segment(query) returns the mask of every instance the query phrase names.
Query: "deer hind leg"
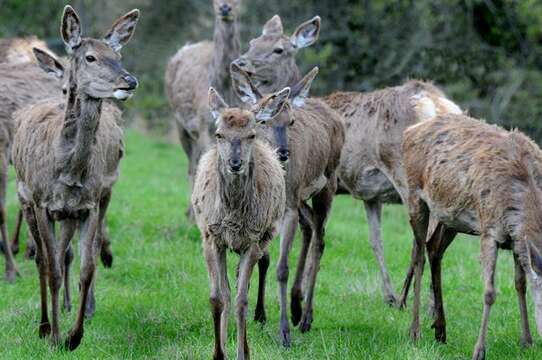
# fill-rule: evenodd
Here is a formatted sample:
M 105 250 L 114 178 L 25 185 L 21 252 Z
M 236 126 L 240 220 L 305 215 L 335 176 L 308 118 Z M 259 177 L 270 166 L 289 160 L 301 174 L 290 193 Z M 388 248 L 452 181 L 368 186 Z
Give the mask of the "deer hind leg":
M 27 222 L 29 230 L 33 235 L 33 238 L 37 239 L 37 242 L 40 246 L 35 247 L 36 253 L 35 260 L 39 274 L 40 290 L 41 312 L 41 318 L 39 328 L 39 334 L 40 338 L 44 338 L 50 335 L 51 331 L 51 325 L 49 320 L 48 311 L 47 278 L 48 275 L 46 254 L 44 254 L 36 219 L 33 208 L 28 205 L 22 205 L 23 214 Z
M 96 265 L 96 259 L 95 244 L 97 240 L 98 214 L 96 210 L 92 209 L 86 218 L 80 223 L 80 246 L 81 250 L 80 279 L 80 302 L 76 320 L 74 325 L 69 332 L 65 344 L 66 348 L 71 351 L 75 350 L 79 346 L 83 336 L 84 330 L 84 322 L 88 296 L 94 278 Z
M 280 254 L 277 269 L 277 277 L 279 284 L 280 310 L 280 333 L 279 333 L 283 346 L 289 347 L 291 343 L 290 333 L 287 310 L 287 285 L 289 273 L 288 260 L 292 245 L 295 235 L 299 218 L 297 209 L 287 208 L 284 215 L 283 219 L 280 246 Z
M 417 245 L 415 237 L 413 241 L 412 249 L 409 266 L 405 278 L 399 299 L 397 301 L 397 308 L 401 310 L 406 308 L 406 304 L 412 280 L 414 276 L 415 260 L 416 262 L 417 255 L 416 250 L 417 252 Z
M 67 312 L 71 312 L 71 295 L 69 279 L 70 279 L 70 269 L 73 258 L 73 251 L 70 244 L 76 229 L 76 223 L 72 220 L 65 220 L 61 222 L 60 231 L 59 262 L 61 265 L 61 273 L 63 274 L 64 290 L 63 309 Z
M 176 120 L 177 129 L 180 143 L 184 151 L 187 156 L 189 163 L 188 170 L 189 184 L 192 189 L 197 163 L 194 153 L 194 148 L 195 144 L 193 139 L 190 135 L 188 131 L 183 127 L 178 118 Z M 190 203 L 186 211 L 186 215 L 189 221 L 195 222 L 195 218 L 192 206 Z
M 236 304 L 237 336 L 237 360 L 248 360 L 250 355 L 247 337 L 247 330 L 246 325 L 247 321 L 248 296 L 249 284 L 252 272 L 256 263 L 257 263 L 260 253 L 259 247 L 253 245 L 246 253 L 241 254 L 239 270 L 239 274 Z
M 521 342 L 522 346 L 527 347 L 533 345 L 533 341 L 529 325 L 527 306 L 526 299 L 526 275 L 519 261 L 518 255 L 514 254 L 515 270 L 515 287 L 517 292 L 519 305 L 520 314 L 521 322 L 521 331 L 522 329 Z
M 319 193 L 313 197 L 312 202 L 314 214 L 314 230 L 309 251 L 309 265 L 306 274 L 306 287 L 305 302 L 302 317 L 299 326 L 301 332 L 308 332 L 311 327 L 313 319 L 313 305 L 317 274 L 320 269 L 320 261 L 324 251 L 325 243 L 324 239 L 326 222 L 328 218 L 336 188 L 336 184 L 328 183 L 326 187 Z
M 381 212 L 382 204 L 378 201 L 364 201 L 364 202 L 370 233 L 369 237 L 371 246 L 378 262 L 383 283 L 384 301 L 389 305 L 393 305 L 397 303 L 397 299 L 393 289 L 388 271 L 385 263 L 384 252 L 381 235 Z
M 20 247 L 20 240 L 19 242 L 20 234 L 20 229 L 22 225 L 23 215 L 22 209 L 18 209 L 16 224 L 14 232 L 12 236 L 11 245 L 11 249 L 13 254 L 16 255 L 19 253 Z
M 475 360 L 480 360 L 485 359 L 485 339 L 486 339 L 491 307 L 494 303 L 496 298 L 496 293 L 494 283 L 495 272 L 498 252 L 497 243 L 492 237 L 482 233 L 481 240 L 481 251 L 480 258 L 482 267 L 484 282 L 484 303 L 483 314 L 478 341 L 475 347 L 472 359 Z
M 54 229 L 54 222 L 50 220 L 47 214 L 47 210 L 44 208 L 33 207 L 39 233 L 39 238 L 42 244 L 36 244 L 37 248 L 41 247 L 45 249 L 48 267 L 48 278 L 49 288 L 51 295 L 52 324 L 51 337 L 53 344 L 57 345 L 60 340 L 59 317 L 59 292 L 61 285 L 61 270 L 56 249 Z
M 441 224 L 437 228 L 432 237 L 427 244 L 428 257 L 429 259 L 431 269 L 432 283 L 431 289 L 433 294 L 435 319 L 432 326 L 435 331 L 435 337 L 437 341 L 444 343 L 446 342 L 446 326 L 441 283 L 441 263 L 444 253 L 455 237 L 456 232 L 448 228 Z
M 294 282 L 291 291 L 291 302 L 290 307 L 293 326 L 297 326 L 301 320 L 302 314 L 303 286 L 304 275 L 305 275 L 307 266 L 306 266 L 308 254 L 314 229 L 313 218 L 313 210 L 305 203 L 302 204 L 299 210 L 299 222 L 302 234 L 302 243 L 297 266 Z

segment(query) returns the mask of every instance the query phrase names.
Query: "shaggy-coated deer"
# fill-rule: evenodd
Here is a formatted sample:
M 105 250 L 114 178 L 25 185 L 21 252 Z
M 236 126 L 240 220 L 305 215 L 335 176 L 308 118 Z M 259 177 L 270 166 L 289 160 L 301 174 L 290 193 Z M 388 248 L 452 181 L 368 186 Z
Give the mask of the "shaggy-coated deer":
M 215 22 L 214 37 L 212 42 L 206 41 L 182 47 L 173 57 L 168 64 L 165 77 L 165 89 L 168 100 L 173 111 L 180 141 L 189 161 L 188 175 L 192 184 L 199 158 L 213 145 L 215 127 L 210 115 L 207 92 L 210 86 L 214 87 L 222 95 L 229 104 L 235 104 L 236 100 L 232 93 L 229 69 L 230 63 L 240 55 L 239 14 L 241 0 L 212 0 L 215 13 Z M 188 218 L 194 218 L 190 207 L 187 212 Z
M 246 324 L 249 282 L 254 266 L 267 251 L 269 244 L 276 234 L 284 210 L 285 198 L 285 186 L 283 170 L 272 149 L 257 137 L 257 124 L 269 121 L 282 111 L 290 91 L 288 88 L 264 99 L 252 111 L 230 108 L 212 87 L 209 91 L 209 103 L 212 114 L 217 122 L 216 138 L 218 142 L 201 159 L 195 180 L 192 202 L 198 226 L 202 234 L 203 246 L 210 282 L 210 301 L 214 324 L 215 342 L 214 359 L 224 359 L 230 301 L 230 290 L 226 262 L 226 251 L 230 250 L 240 254 L 238 270 L 236 308 L 237 332 L 237 359 L 249 359 L 249 350 L 246 331 Z
M 289 101 L 282 112 L 272 120 L 264 130 L 265 136 L 273 145 L 286 171 L 286 211 L 283 219 L 277 276 L 280 288 L 280 305 L 281 311 L 280 336 L 284 346 L 290 346 L 291 342 L 287 311 L 288 259 L 299 221 L 302 230 L 303 241 L 295 278 L 291 293 L 291 308 L 293 324 L 299 327 L 302 332 L 309 331 L 313 320 L 313 307 L 316 279 L 324 249 L 324 241 L 325 225 L 331 208 L 333 197 L 337 189 L 337 169 L 344 140 L 344 126 L 338 114 L 321 101 L 308 98 L 310 87 L 318 69 L 315 69 L 293 86 Z M 242 101 L 251 104 L 256 104 L 263 98 L 260 92 L 251 82 L 249 76 L 236 65 L 232 63 L 232 76 L 234 87 Z M 312 207 L 306 203 L 312 199 Z M 306 303 L 302 307 L 302 298 Z
M 75 230 L 79 227 L 81 255 L 80 303 L 76 321 L 69 333 L 65 344 L 68 349 L 75 350 L 82 340 L 88 295 L 95 275 L 95 254 L 100 245 L 97 231 L 103 221 L 113 185 L 118 177 L 118 166 L 123 153 L 122 130 L 110 117 L 101 117 L 103 99 L 113 98 L 127 100 L 138 85 L 137 79 L 122 68 L 120 50 L 130 40 L 139 18 L 139 10 L 133 10 L 117 20 L 103 39 L 82 38 L 82 29 L 79 18 L 71 6 L 66 6 L 62 17 L 61 34 L 69 52 L 70 69 L 67 99 L 63 102 L 51 103 L 45 102 L 26 108 L 17 115 L 19 126 L 13 141 L 12 159 L 16 170 L 18 194 L 25 217 L 36 243 L 36 256 L 38 265 L 41 295 L 41 320 L 39 328 L 40 337 L 51 336 L 54 345 L 60 342 L 59 319 L 59 292 L 65 254 Z M 52 319 L 50 323 L 47 306 L 47 283 L 51 294 Z M 54 229 L 56 221 L 60 222 L 60 239 L 57 245 Z
M 489 320 L 490 310 L 496 299 L 495 276 L 498 248 L 512 250 L 515 262 L 515 279 L 519 302 L 522 329 L 521 342 L 526 345 L 533 344 L 528 322 L 526 298 L 526 276 L 530 280 L 534 297 L 536 321 L 539 332 L 542 336 L 542 191 L 542 151 L 534 142 L 518 131 L 509 132 L 496 126 L 487 124 L 463 115 L 441 115 L 429 97 L 415 97 L 414 102 L 421 117 L 434 118 L 411 127 L 404 134 L 404 162 L 408 183 L 409 194 L 408 205 L 411 224 L 416 237 L 415 295 L 410 335 L 416 341 L 420 336 L 419 314 L 421 281 L 425 259 L 424 254 L 426 247 L 430 264 L 433 294 L 435 301 L 435 316 L 433 325 L 436 339 L 441 342 L 446 342 L 446 326 L 441 285 L 441 261 L 445 251 L 458 233 L 480 235 L 480 256 L 484 286 L 484 299 L 483 314 L 479 337 L 473 353 L 473 360 L 485 359 L 485 342 Z
M 418 122 L 419 120 L 411 105 L 411 97 L 423 94 L 431 94 L 437 104 L 447 108 L 449 112 L 461 113 L 460 109 L 446 98 L 440 89 L 429 83 L 413 80 L 401 85 L 367 93 L 349 92 L 339 92 L 323 98 L 327 104 L 342 115 L 347 131 L 338 174 L 341 186 L 347 189 L 354 198 L 363 200 L 369 227 L 369 240 L 378 263 L 383 284 L 384 299 L 386 303 L 404 307 L 412 274 L 412 265 L 409 271 L 400 298 L 396 297 L 386 266 L 380 230 L 380 220 L 382 203 L 406 203 L 407 196 L 401 154 L 401 147 L 403 132 L 406 128 Z
M 0 39 L 0 64 L 5 63 L 14 64 L 35 63 L 35 60 L 32 49 L 37 48 L 50 52 L 45 42 L 39 39 L 35 35 L 23 38 L 6 38 Z

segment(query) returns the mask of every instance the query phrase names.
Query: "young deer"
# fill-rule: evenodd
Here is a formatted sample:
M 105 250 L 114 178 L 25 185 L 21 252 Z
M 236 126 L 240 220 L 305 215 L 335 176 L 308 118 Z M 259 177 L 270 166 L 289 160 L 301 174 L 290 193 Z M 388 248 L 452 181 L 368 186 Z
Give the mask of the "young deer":
M 54 345 L 60 341 L 59 320 L 59 292 L 65 254 L 75 230 L 79 227 L 81 255 L 80 303 L 76 321 L 66 340 L 66 348 L 75 350 L 81 342 L 88 299 L 95 272 L 95 252 L 100 247 L 97 231 L 102 225 L 113 185 L 118 177 L 118 165 L 123 152 L 122 131 L 112 117 L 101 117 L 104 99 L 112 98 L 127 100 L 138 85 L 137 79 L 122 68 L 119 51 L 130 40 L 139 18 L 139 10 L 133 10 L 117 20 L 103 39 L 82 38 L 82 30 L 79 18 L 71 6 L 65 6 L 62 18 L 61 35 L 70 53 L 70 70 L 66 102 L 43 102 L 24 109 L 16 115 L 19 127 L 14 138 L 12 156 L 17 176 L 18 195 L 25 217 L 36 243 L 41 295 L 41 322 L 39 328 L 40 337 L 51 335 Z M 52 320 L 50 323 L 47 308 L 47 279 L 51 295 Z M 56 221 L 60 221 L 60 240 L 56 245 L 54 227 Z
M 236 307 L 237 327 L 237 359 L 249 359 L 249 351 L 246 330 L 246 323 L 249 282 L 254 266 L 267 251 L 269 244 L 275 235 L 284 211 L 285 195 L 285 187 L 283 171 L 274 153 L 268 145 L 257 138 L 257 122 L 268 122 L 282 111 L 290 91 L 286 89 L 264 99 L 252 111 L 230 108 L 212 87 L 209 91 L 209 105 L 213 116 L 217 122 L 216 138 L 218 142 L 201 159 L 195 180 L 192 202 L 197 223 L 202 235 L 204 253 L 210 280 L 210 301 L 214 324 L 215 342 L 214 359 L 224 359 L 230 301 L 230 288 L 227 274 L 226 257 L 227 250 L 234 251 L 240 255 L 238 271 Z
M 214 123 L 209 114 L 207 94 L 210 86 L 218 90 L 229 104 L 234 104 L 236 100 L 232 94 L 229 70 L 230 63 L 240 55 L 239 17 L 241 0 L 213 0 L 215 19 L 214 37 L 212 42 L 206 41 L 182 47 L 172 58 L 168 64 L 165 77 L 165 87 L 167 98 L 174 113 L 176 126 L 181 144 L 189 160 L 189 176 L 191 184 L 200 157 L 207 151 L 214 141 Z M 190 207 L 187 212 L 190 219 L 194 216 Z
M 488 326 L 490 310 L 496 299 L 495 280 L 497 253 L 499 248 L 512 250 L 515 262 L 515 278 L 520 310 L 522 330 L 521 342 L 526 345 L 533 344 L 528 322 L 526 299 L 526 275 L 531 282 L 536 308 L 535 312 L 538 331 L 542 336 L 542 216 L 542 152 L 537 145 L 524 135 L 516 131 L 508 132 L 498 127 L 481 122 L 463 115 L 439 115 L 432 100 L 426 97 L 418 97 L 413 100 L 420 116 L 435 118 L 413 126 L 406 130 L 403 143 L 404 161 L 408 183 L 409 195 L 408 203 L 410 219 L 416 238 L 415 291 L 413 318 L 410 334 L 415 341 L 420 337 L 419 313 L 421 281 L 424 264 L 424 252 L 426 247 L 431 270 L 432 289 L 435 301 L 435 317 L 434 322 L 435 336 L 438 341 L 446 342 L 446 326 L 441 285 L 441 261 L 445 251 L 457 233 L 480 235 L 481 249 L 480 257 L 485 290 L 483 316 L 478 341 L 474 350 L 473 360 L 485 359 L 485 342 Z
M 302 226 L 303 241 L 295 278 L 291 293 L 291 308 L 293 324 L 299 327 L 302 332 L 309 331 L 313 320 L 313 304 L 317 273 L 320 268 L 320 260 L 323 254 L 325 226 L 337 187 L 337 169 L 344 140 L 344 126 L 338 114 L 321 101 L 308 98 L 309 89 L 318 70 L 315 69 L 293 86 L 289 101 L 283 110 L 263 129 L 264 135 L 273 145 L 286 171 L 286 211 L 283 219 L 277 276 L 280 288 L 280 305 L 281 311 L 280 336 L 284 346 L 290 346 L 291 341 L 287 311 L 288 260 L 298 223 Z M 248 74 L 244 73 L 237 65 L 232 64 L 232 78 L 239 97 L 246 103 L 257 104 L 263 97 L 258 89 L 252 84 Z M 312 199 L 312 207 L 306 203 Z M 303 297 L 306 303 L 302 306 Z

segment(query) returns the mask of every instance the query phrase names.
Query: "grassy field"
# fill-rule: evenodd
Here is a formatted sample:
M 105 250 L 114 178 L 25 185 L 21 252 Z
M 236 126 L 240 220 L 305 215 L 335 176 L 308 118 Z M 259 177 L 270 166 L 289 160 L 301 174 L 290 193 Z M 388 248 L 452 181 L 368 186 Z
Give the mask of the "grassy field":
M 212 326 L 208 303 L 208 283 L 197 229 L 186 223 L 183 215 L 188 201 L 188 189 L 185 175 L 186 163 L 181 148 L 128 131 L 126 135 L 126 156 L 122 163 L 121 179 L 116 186 L 108 218 L 115 259 L 113 269 L 107 271 L 99 264 L 97 291 L 97 314 L 86 326 L 82 345 L 73 354 L 53 348 L 38 337 L 39 305 L 38 280 L 34 263 L 18 258 L 22 277 L 12 286 L 0 280 L 0 359 L 110 359 L 207 359 L 211 357 L 213 346 Z M 253 359 L 469 359 L 478 333 L 481 316 L 483 294 L 478 257 L 478 238 L 460 236 L 451 247 L 444 261 L 444 293 L 448 324 L 448 345 L 439 345 L 434 341 L 429 318 L 426 314 L 427 284 L 424 289 L 423 338 L 418 345 L 408 339 L 410 310 L 401 312 L 384 305 L 376 263 L 368 243 L 366 222 L 362 203 L 342 195 L 336 200 L 327 231 L 327 242 L 317 287 L 313 328 L 308 335 L 292 330 L 292 349 L 283 349 L 278 342 L 278 312 L 277 289 L 274 271 L 270 271 L 267 299 L 268 323 L 263 327 L 251 322 L 248 331 Z M 533 349 L 523 350 L 519 344 L 519 314 L 513 281 L 512 255 L 503 252 L 499 260 L 497 281 L 498 297 L 491 316 L 487 354 L 490 359 L 534 359 L 542 357 L 542 347 L 534 326 L 534 314 L 530 307 L 535 343 Z M 411 237 L 404 209 L 399 206 L 386 206 L 383 215 L 386 258 L 396 287 L 401 283 L 410 252 Z M 11 230 L 17 206 L 14 191 L 13 173 L 10 173 L 9 213 Z M 235 328 L 232 315 L 227 353 L 232 357 L 235 353 Z M 73 312 L 62 316 L 62 334 L 66 334 L 75 317 Z M 272 270 L 276 264 L 278 240 L 272 244 Z M 255 305 L 256 281 L 251 288 L 250 313 Z M 77 272 L 71 284 L 77 304 Z M 229 264 L 233 267 L 237 260 L 235 255 L 229 255 Z M 297 260 L 298 241 L 292 259 Z

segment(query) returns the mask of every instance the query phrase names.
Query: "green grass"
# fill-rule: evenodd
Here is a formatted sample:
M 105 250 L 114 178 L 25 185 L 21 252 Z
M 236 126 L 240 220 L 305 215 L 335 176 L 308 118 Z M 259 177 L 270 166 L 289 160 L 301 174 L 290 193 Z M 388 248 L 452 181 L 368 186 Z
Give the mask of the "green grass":
M 97 314 L 86 326 L 82 344 L 73 354 L 56 349 L 38 337 L 39 301 L 38 282 L 35 265 L 17 256 L 22 277 L 12 286 L 0 280 L 0 359 L 46 358 L 89 359 L 103 358 L 188 359 L 208 359 L 212 356 L 213 336 L 208 301 L 208 285 L 198 231 L 185 222 L 184 213 L 189 195 L 186 177 L 186 161 L 180 148 L 128 131 L 126 135 L 126 156 L 122 163 L 121 178 L 115 188 L 108 219 L 115 260 L 113 270 L 98 269 L 97 298 Z M 326 247 L 317 286 L 313 329 L 307 334 L 292 330 L 293 347 L 287 350 L 279 346 L 277 288 L 274 269 L 277 260 L 278 240 L 271 245 L 272 259 L 267 298 L 268 323 L 262 327 L 250 321 L 248 332 L 253 359 L 469 359 L 477 336 L 481 317 L 483 293 L 478 256 L 478 238 L 460 236 L 451 247 L 443 263 L 445 303 L 448 323 L 448 345 L 435 343 L 426 310 L 428 270 L 423 295 L 423 339 L 416 345 L 407 338 L 411 309 L 401 312 L 384 305 L 376 263 L 367 239 L 367 226 L 361 202 L 342 196 L 337 198 L 327 230 Z M 535 347 L 523 351 L 519 345 L 519 313 L 513 282 L 513 265 L 510 253 L 502 252 L 499 262 L 497 280 L 498 296 L 491 317 L 488 339 L 488 359 L 533 359 L 542 357 L 542 343 L 535 332 L 532 308 L 530 306 Z M 402 282 L 410 254 L 411 234 L 404 209 L 399 206 L 385 206 L 383 216 L 386 259 L 397 289 Z M 11 231 L 17 207 L 13 177 L 10 172 L 9 213 Z M 236 333 L 232 314 L 228 345 L 229 358 L 234 358 Z M 62 316 L 62 335 L 66 334 L 75 317 L 74 312 Z M 249 312 L 253 312 L 257 276 L 253 276 Z M 71 285 L 76 305 L 78 301 L 76 270 Z M 297 260 L 298 240 L 292 252 L 292 259 Z M 229 255 L 229 264 L 233 267 L 237 260 L 235 255 Z

